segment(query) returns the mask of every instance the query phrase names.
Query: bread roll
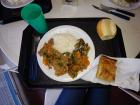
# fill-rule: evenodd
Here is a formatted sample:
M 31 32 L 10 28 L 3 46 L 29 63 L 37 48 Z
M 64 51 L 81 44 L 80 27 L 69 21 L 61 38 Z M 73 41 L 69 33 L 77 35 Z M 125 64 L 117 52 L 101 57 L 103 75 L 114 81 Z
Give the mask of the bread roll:
M 117 30 L 116 24 L 110 19 L 101 19 L 97 24 L 97 32 L 99 36 L 102 40 L 108 40 L 114 38 L 116 34 Z

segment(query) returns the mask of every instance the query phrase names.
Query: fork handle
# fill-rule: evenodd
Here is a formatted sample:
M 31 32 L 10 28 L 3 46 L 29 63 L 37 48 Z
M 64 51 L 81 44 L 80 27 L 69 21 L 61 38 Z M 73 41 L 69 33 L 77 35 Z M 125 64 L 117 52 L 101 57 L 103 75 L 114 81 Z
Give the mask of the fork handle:
M 118 9 L 114 9 L 117 11 L 130 16 L 135 17 L 135 14 L 124 10 Z
M 130 17 L 123 15 L 122 14 L 111 11 L 110 10 L 110 14 L 112 14 L 121 18 L 126 20 L 130 20 Z

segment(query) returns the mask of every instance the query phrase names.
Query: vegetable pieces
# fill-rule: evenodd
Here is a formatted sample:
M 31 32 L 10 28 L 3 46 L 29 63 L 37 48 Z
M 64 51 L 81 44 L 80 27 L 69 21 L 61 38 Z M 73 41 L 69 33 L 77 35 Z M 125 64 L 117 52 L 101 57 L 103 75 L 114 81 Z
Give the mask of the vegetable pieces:
M 83 39 L 79 39 L 77 44 L 75 45 L 75 49 L 72 53 L 70 59 L 70 61 L 68 65 L 69 69 L 68 70 L 68 74 L 73 78 L 75 78 L 78 74 L 79 71 L 83 71 L 84 68 L 85 70 L 90 63 L 87 56 L 88 53 L 90 48 L 89 47 L 87 43 L 85 43 Z
M 82 71 L 87 68 L 87 67 L 90 63 L 88 59 L 88 56 L 87 56 L 90 49 L 90 48 L 87 43 L 85 43 L 83 39 L 78 39 L 78 41 L 75 45 L 75 48 L 72 53 L 67 52 L 63 53 L 61 53 L 57 50 L 53 48 L 54 43 L 53 39 L 51 39 L 47 42 L 49 43 L 45 43 L 38 53 L 39 53 L 40 56 L 43 56 L 43 64 L 44 64 L 50 68 L 52 68 L 53 67 L 55 71 L 55 75 L 59 76 L 63 75 L 67 73 L 73 78 L 77 77 L 77 76 L 80 71 Z
M 50 69 L 53 67 L 54 67 L 55 73 L 55 75 L 60 76 L 66 73 L 67 73 L 68 69 L 68 65 L 67 67 L 68 61 L 68 56 L 66 56 L 59 52 L 55 49 L 53 47 L 53 42 L 54 44 L 53 39 L 50 39 L 47 44 L 46 42 L 43 47 L 40 49 L 39 54 L 41 56 L 43 56 L 43 64 L 47 65 Z

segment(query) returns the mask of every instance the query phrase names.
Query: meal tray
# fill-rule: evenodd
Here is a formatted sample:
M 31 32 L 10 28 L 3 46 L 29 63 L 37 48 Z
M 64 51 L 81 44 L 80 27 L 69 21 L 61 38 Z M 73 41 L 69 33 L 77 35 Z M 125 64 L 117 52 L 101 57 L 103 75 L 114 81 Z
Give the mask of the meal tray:
M 96 84 L 82 80 L 81 79 L 71 82 L 58 82 L 46 76 L 42 71 L 37 62 L 37 78 L 33 79 L 30 79 L 30 66 L 32 61 L 30 59 L 32 55 L 33 51 L 34 38 L 38 33 L 30 26 L 28 26 L 23 32 L 21 47 L 19 62 L 19 69 L 18 67 L 19 72 L 18 76 L 24 83 L 32 87 L 47 88 L 45 87 L 49 88 L 70 87 L 85 87 L 104 86 L 102 85 Z M 71 25 L 76 26 L 84 30 L 91 38 L 94 44 L 95 48 L 95 55 L 96 57 L 101 54 L 105 54 L 110 56 L 119 57 L 126 57 L 126 55 L 123 40 L 120 28 L 118 26 L 117 29 L 117 34 L 114 39 L 103 41 L 100 39 L 96 31 L 96 26 L 98 21 L 104 18 L 57 18 L 53 19 L 47 19 L 48 27 L 49 30 L 57 26 L 62 25 Z M 34 57 L 36 57 L 35 55 Z

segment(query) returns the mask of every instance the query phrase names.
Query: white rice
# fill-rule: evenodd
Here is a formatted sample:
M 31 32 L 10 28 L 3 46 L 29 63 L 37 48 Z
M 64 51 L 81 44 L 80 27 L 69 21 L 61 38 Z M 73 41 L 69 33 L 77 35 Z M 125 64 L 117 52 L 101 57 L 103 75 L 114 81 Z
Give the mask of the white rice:
M 77 40 L 74 36 L 69 33 L 60 33 L 53 36 L 54 43 L 54 46 L 53 47 L 57 50 L 62 53 L 67 52 L 72 52 L 74 49 L 74 45 L 76 44 Z

